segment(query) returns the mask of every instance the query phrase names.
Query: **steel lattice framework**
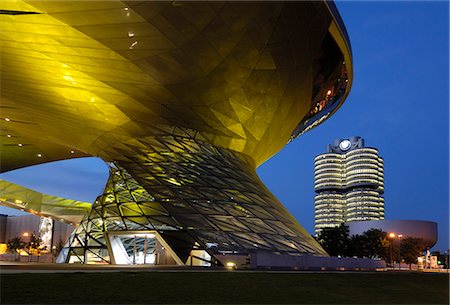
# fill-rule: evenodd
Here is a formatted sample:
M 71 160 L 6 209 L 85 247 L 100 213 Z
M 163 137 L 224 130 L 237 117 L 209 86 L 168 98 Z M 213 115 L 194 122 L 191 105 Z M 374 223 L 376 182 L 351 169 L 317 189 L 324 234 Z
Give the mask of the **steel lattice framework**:
M 109 231 L 157 231 L 171 246 L 181 260 L 186 261 L 192 248 L 202 249 L 214 254 L 231 252 L 236 253 L 249 253 L 262 250 L 276 252 L 326 254 L 271 193 L 266 189 L 257 176 L 251 160 L 242 155 L 201 142 L 191 138 L 166 136 L 153 138 L 151 142 L 141 139 L 141 143 L 149 143 L 145 153 L 139 150 L 126 161 L 110 165 L 110 177 L 103 194 L 96 200 L 90 213 L 86 215 L 69 242 L 64 253 L 67 260 L 70 255 L 75 255 L 83 262 L 91 257 L 93 261 L 100 259 L 110 262 L 105 234 Z M 133 171 L 133 177 L 125 168 Z

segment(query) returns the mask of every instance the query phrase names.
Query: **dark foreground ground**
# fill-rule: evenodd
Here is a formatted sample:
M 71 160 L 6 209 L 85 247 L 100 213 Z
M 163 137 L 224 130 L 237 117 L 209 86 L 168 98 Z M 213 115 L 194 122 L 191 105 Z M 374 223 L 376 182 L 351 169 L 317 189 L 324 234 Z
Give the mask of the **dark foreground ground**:
M 227 272 L 120 272 L 98 273 L 37 273 L 1 274 L 1 304 L 124 304 L 449 304 L 449 274 L 432 274 L 393 272 L 363 273 L 306 273 L 294 272 L 280 273 L 231 271 Z

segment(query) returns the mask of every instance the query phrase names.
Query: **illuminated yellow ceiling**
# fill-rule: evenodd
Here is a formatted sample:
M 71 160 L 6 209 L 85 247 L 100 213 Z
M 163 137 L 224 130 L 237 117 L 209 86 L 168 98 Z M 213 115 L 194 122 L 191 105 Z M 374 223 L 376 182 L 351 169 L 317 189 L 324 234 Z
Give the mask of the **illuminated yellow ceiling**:
M 320 47 L 320 40 L 315 41 L 305 29 L 312 26 L 315 37 L 321 37 L 330 31 L 344 55 L 351 80 L 351 55 L 347 44 L 325 3 L 239 2 L 62 1 L 6 1 L 0 2 L 0 9 L 10 14 L 0 14 L 1 82 L 1 161 L 1 172 L 26 166 L 55 160 L 86 156 L 99 156 L 106 160 L 114 160 L 114 150 L 108 150 L 109 143 L 131 143 L 174 126 L 185 128 L 198 132 L 197 137 L 218 146 L 241 152 L 249 156 L 259 165 L 282 148 L 288 141 L 292 132 L 311 108 L 312 57 Z M 310 11 L 318 11 L 317 24 L 305 24 L 301 15 Z M 279 18 L 287 5 L 293 17 Z

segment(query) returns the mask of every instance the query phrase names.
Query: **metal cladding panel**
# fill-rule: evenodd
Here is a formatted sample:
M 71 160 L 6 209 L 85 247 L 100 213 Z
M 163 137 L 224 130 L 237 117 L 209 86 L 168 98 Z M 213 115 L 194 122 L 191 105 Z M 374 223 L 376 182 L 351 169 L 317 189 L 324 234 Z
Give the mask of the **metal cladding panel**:
M 127 172 L 136 189 L 154 198 L 151 205 L 141 205 L 137 194 L 119 190 L 123 186 L 107 185 L 103 194 L 69 241 L 66 254 L 75 256 L 75 261 L 108 260 L 109 252 L 104 237 L 106 222 L 113 214 L 118 218 L 108 224 L 126 230 L 159 226 L 162 232 L 171 228 L 190 234 L 195 247 L 206 247 L 211 239 L 225 247 L 249 251 L 256 244 L 261 249 L 283 252 L 325 254 L 321 248 L 262 184 L 254 173 L 257 167 L 280 150 L 286 143 L 327 119 L 343 102 L 351 87 L 352 68 L 350 47 L 341 20 L 326 2 L 233 2 L 73 1 L 52 1 L 24 0 L 6 4 L 5 10 L 26 12 L 22 14 L 0 14 L 2 109 L 0 120 L 2 142 L 1 151 L 1 172 L 49 161 L 91 155 L 115 164 Z M 192 163 L 199 171 L 190 173 Z M 179 249 L 193 242 L 180 243 Z
M 41 193 L 13 183 L 0 179 L 0 205 L 28 212 L 40 216 L 50 217 L 56 220 L 63 221 L 67 223 L 76 224 L 80 222 L 83 217 L 90 209 L 91 205 L 88 203 L 54 196 Z
M 276 153 L 291 139 L 316 125 L 326 118 L 342 103 L 350 88 L 351 80 L 351 60 L 343 61 L 351 56 L 347 39 L 333 29 L 340 28 L 326 4 L 321 2 L 139 2 L 97 1 L 88 5 L 85 1 L 33 1 L 9 2 L 4 8 L 12 11 L 35 12 L 36 14 L 0 14 L 2 61 L 1 65 L 2 109 L 0 120 L 2 142 L 1 171 L 57 160 L 92 155 L 113 161 L 117 156 L 105 151 L 111 143 L 132 141 L 139 137 L 155 135 L 161 127 L 166 130 L 178 127 L 193 129 L 198 139 L 247 155 L 259 165 Z
M 138 147 L 129 150 L 123 159 L 111 164 L 110 177 L 104 192 L 94 203 L 91 211 L 85 217 L 78 228 L 72 241 L 66 245 L 67 253 L 75 253 L 82 261 L 87 252 L 100 247 L 104 253 L 110 252 L 105 237 L 109 231 L 157 231 L 165 241 L 184 263 L 193 249 L 205 250 L 213 257 L 224 253 L 247 254 L 257 252 L 277 252 L 296 255 L 303 253 L 318 255 L 328 255 L 298 223 L 281 204 L 264 186 L 254 172 L 253 165 L 245 156 L 188 138 L 165 136 L 153 140 L 145 149 Z M 103 261 L 109 262 L 108 256 L 99 256 Z M 90 245 L 89 240 L 95 240 L 95 244 Z M 155 140 L 159 140 L 159 145 L 155 145 Z

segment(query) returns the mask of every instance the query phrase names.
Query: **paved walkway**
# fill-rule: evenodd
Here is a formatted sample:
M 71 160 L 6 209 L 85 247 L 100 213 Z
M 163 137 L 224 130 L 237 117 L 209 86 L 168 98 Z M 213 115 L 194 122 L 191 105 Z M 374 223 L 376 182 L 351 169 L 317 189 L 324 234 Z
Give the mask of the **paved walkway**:
M 298 271 L 294 270 L 269 270 L 265 269 L 257 270 L 236 270 L 224 267 L 216 267 L 212 268 L 206 267 L 176 266 L 135 265 L 95 265 L 73 264 L 38 263 L 10 262 L 4 261 L 0 261 L 0 274 L 38 273 L 87 273 L 110 272 L 228 272 L 232 271 L 245 272 L 259 272 L 282 273 L 341 273 L 345 272 L 360 273 L 376 273 L 381 271 L 356 271 L 352 270 L 326 271 L 313 270 L 309 271 L 305 270 Z M 413 272 L 440 273 L 450 273 L 449 269 L 428 269 L 423 271 L 397 270 L 386 270 L 389 272 L 400 272 L 398 273 Z
M 167 272 L 192 271 L 196 272 L 203 271 L 212 271 L 212 268 L 183 266 L 169 266 L 139 265 L 102 265 L 66 264 L 44 263 L 32 263 L 8 262 L 0 261 L 0 274 L 17 273 L 71 273 L 84 272 L 88 273 L 93 272 L 129 272 L 152 271 L 156 272 L 160 271 Z M 229 271 L 225 268 L 214 268 L 214 271 Z

